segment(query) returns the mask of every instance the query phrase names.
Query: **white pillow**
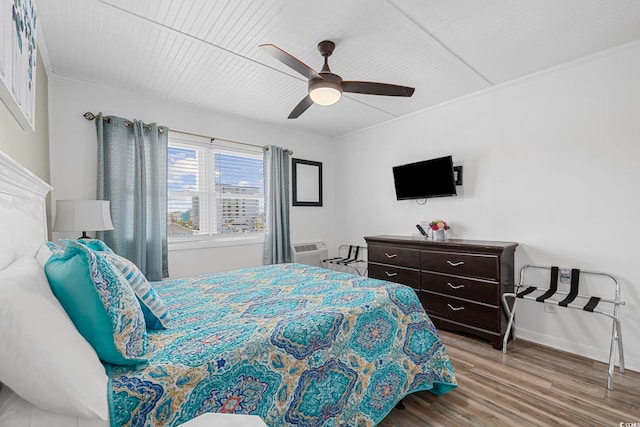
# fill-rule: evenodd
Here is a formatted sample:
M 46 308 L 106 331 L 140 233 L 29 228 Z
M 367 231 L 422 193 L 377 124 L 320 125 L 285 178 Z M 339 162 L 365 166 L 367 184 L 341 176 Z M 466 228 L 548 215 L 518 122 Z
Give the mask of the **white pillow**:
M 46 244 L 42 244 L 38 251 L 36 255 L 36 259 L 43 268 L 53 253 L 50 248 Z
M 0 366 L 0 381 L 26 400 L 42 409 L 62 414 L 93 419 L 108 420 L 107 386 L 108 380 L 104 368 L 93 349 L 79 333 L 51 291 L 42 267 L 35 258 L 26 257 L 17 260 L 0 273 Z

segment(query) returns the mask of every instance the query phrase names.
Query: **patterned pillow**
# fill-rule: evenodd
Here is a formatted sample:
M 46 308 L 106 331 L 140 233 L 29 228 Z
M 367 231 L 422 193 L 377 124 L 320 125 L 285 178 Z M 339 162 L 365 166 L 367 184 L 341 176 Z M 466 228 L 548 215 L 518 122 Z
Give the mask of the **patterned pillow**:
M 51 242 L 49 241 L 45 243 L 46 247 L 50 250 L 51 254 L 58 254 L 58 255 L 64 252 L 64 248 L 53 242 Z
M 66 242 L 64 254 L 53 254 L 45 266 L 45 272 L 53 292 L 79 331 L 92 346 L 100 359 L 106 362 L 119 365 L 133 365 L 146 362 L 144 358 L 146 342 L 146 333 L 144 317 L 137 299 L 123 275 L 101 253 L 92 251 L 82 244 L 70 240 Z
M 143 274 L 133 262 L 114 253 L 105 253 L 106 258 L 122 273 L 137 296 L 145 318 L 147 328 L 156 330 L 161 329 L 167 329 L 169 325 L 170 316 L 167 308 L 154 289 Z
M 95 251 L 101 252 L 124 276 L 135 293 L 140 304 L 146 323 L 147 328 L 156 330 L 161 329 L 167 329 L 169 326 L 170 316 L 167 308 L 155 290 L 135 264 L 131 261 L 114 253 L 105 243 L 100 240 L 94 239 L 82 239 L 77 242 L 81 243 Z
M 71 241 L 75 241 L 84 245 L 95 251 L 110 253 L 114 253 L 112 249 L 102 241 L 98 239 L 80 239 L 76 240 L 62 239 L 61 241 L 64 243 Z

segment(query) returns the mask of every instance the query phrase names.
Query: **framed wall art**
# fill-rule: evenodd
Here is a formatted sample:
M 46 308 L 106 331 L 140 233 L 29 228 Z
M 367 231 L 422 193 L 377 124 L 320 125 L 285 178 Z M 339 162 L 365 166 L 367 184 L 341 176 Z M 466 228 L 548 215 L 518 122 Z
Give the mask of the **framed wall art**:
M 293 195 L 292 206 L 322 206 L 322 163 L 313 161 L 292 158 L 292 189 Z
M 37 57 L 37 13 L 35 0 L 0 0 L 0 97 L 24 130 L 35 130 L 35 123 L 36 61 Z

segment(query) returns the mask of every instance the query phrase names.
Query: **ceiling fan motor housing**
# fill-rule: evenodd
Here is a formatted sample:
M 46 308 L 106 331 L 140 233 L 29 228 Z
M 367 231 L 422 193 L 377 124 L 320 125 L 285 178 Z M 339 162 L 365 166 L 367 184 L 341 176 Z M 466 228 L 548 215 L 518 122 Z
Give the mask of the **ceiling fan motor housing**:
M 318 43 L 317 47 L 322 56 L 325 57 L 331 56 L 335 48 L 335 43 L 331 41 L 327 40 L 325 40 Z
M 342 78 L 336 74 L 330 73 L 320 73 L 324 79 L 309 79 L 308 84 L 308 88 L 309 92 L 316 88 L 322 87 L 327 88 L 332 88 L 337 90 L 342 93 Z

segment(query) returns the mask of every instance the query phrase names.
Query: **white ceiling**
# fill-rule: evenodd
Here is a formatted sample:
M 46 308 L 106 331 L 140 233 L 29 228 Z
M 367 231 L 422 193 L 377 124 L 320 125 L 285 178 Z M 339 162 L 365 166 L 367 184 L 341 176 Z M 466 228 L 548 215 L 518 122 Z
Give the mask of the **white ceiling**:
M 36 0 L 44 42 L 40 46 L 50 73 L 112 87 L 173 102 L 179 102 L 253 118 L 289 128 L 330 137 L 341 135 L 626 43 L 640 39 L 640 0 L 325 0 L 318 2 L 291 0 Z M 346 80 L 368 80 L 416 87 L 412 98 L 347 94 L 334 106 L 324 107 L 314 105 L 295 121 L 286 117 L 307 92 L 306 79 L 260 50 L 258 44 L 273 43 L 319 71 L 323 61 L 315 46 L 325 38 L 337 43 L 330 61 L 331 70 Z

